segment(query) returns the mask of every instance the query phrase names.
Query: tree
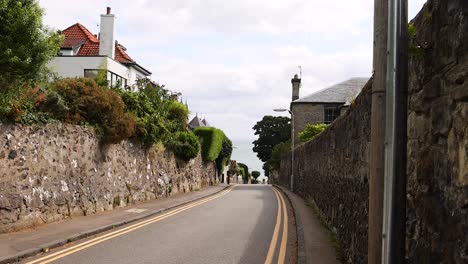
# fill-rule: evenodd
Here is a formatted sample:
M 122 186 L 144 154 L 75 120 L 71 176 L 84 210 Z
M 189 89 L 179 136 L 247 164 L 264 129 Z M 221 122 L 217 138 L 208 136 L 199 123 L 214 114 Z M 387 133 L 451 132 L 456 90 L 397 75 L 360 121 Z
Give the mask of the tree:
M 299 133 L 299 138 L 301 142 L 306 142 L 311 140 L 316 136 L 319 134 L 329 126 L 326 124 L 308 124 L 303 131 Z
M 265 162 L 270 160 L 273 147 L 278 144 L 286 141 L 290 139 L 291 133 L 291 129 L 290 118 L 286 117 L 276 116 L 264 116 L 262 120 L 258 122 L 253 128 L 255 131 L 255 135 L 258 135 L 258 139 L 253 142 L 254 146 L 252 151 L 256 152 L 259 159 Z
M 268 162 L 269 168 L 272 170 L 279 170 L 280 166 L 281 159 L 283 156 L 291 151 L 291 141 L 287 140 L 289 141 L 283 142 L 278 144 L 273 147 L 272 156 L 272 157 Z
M 42 21 L 43 11 L 40 7 L 37 0 L 0 0 L 0 70 L 0 88 L 9 84 L 15 81 L 36 81 L 45 76 L 46 65 L 49 60 L 58 53 L 63 37 L 44 26 Z
M 258 179 L 260 175 L 261 175 L 259 171 L 252 171 L 251 175 L 256 181 Z

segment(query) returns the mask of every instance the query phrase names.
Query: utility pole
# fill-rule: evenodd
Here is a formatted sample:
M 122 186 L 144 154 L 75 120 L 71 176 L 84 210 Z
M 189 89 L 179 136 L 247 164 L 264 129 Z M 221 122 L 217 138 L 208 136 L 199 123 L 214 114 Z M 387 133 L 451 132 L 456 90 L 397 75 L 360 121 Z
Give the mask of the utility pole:
M 387 54 L 388 6 L 389 0 L 374 0 L 374 36 L 373 69 L 372 101 L 371 114 L 371 140 L 369 192 L 369 207 L 368 248 L 368 264 L 381 264 L 382 240 L 383 199 L 384 163 L 385 110 L 386 88 Z

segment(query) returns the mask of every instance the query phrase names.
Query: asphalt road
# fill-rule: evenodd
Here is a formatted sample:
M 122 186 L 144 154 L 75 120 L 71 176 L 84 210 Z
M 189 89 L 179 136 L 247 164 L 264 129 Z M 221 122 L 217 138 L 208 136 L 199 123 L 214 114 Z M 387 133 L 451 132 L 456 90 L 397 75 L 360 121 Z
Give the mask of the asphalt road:
M 116 263 L 161 263 L 165 264 L 178 263 L 222 264 L 229 263 L 257 264 L 262 263 L 291 263 L 290 259 L 294 251 L 292 245 L 295 239 L 289 210 L 284 209 L 283 203 L 288 207 L 286 200 L 270 186 L 264 185 L 238 185 L 219 194 L 128 226 L 123 227 L 52 251 L 44 255 L 26 260 L 25 263 Z M 285 212 L 288 212 L 287 222 L 283 221 Z

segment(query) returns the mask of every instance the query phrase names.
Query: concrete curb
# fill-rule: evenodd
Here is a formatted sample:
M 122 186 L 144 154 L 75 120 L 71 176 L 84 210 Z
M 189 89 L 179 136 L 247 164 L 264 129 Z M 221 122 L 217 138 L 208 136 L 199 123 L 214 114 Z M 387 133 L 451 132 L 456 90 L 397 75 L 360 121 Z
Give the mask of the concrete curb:
M 274 184 L 273 186 L 282 192 L 286 197 L 293 208 L 294 216 L 296 227 L 296 231 L 298 244 L 297 253 L 297 264 L 306 264 L 307 262 L 305 250 L 305 243 L 304 238 L 303 227 L 302 222 L 300 218 L 297 214 L 297 208 L 290 198 L 287 192 L 284 191 L 282 186 L 281 186 Z
M 82 239 L 120 227 L 124 225 L 144 219 L 170 210 L 176 208 L 217 194 L 232 186 L 227 185 L 222 189 L 211 194 L 193 199 L 164 208 L 160 210 L 156 211 L 130 218 L 126 220 L 106 225 L 90 230 L 74 234 L 62 239 L 57 240 L 49 243 L 43 244 L 37 247 L 19 252 L 19 253 L 6 256 L 0 258 L 0 264 L 6 264 L 18 262 L 25 258 L 33 256 L 43 252 L 44 249 L 51 249 L 59 247 L 71 242 L 73 242 Z

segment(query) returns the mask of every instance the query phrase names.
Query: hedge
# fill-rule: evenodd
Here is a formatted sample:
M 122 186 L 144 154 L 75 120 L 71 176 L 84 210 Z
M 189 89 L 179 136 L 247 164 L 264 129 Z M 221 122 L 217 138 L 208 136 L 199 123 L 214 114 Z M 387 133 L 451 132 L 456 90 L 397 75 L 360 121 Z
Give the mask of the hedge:
M 240 168 L 244 168 L 243 169 L 245 173 L 243 174 L 243 178 L 246 179 L 248 179 L 249 175 L 249 173 L 248 166 L 242 163 L 237 163 Z
M 215 161 L 218 157 L 222 149 L 223 141 L 226 135 L 220 129 L 209 127 L 199 127 L 194 130 L 194 133 L 199 137 L 201 145 L 201 149 L 202 157 L 205 161 Z

